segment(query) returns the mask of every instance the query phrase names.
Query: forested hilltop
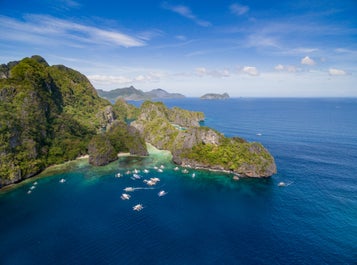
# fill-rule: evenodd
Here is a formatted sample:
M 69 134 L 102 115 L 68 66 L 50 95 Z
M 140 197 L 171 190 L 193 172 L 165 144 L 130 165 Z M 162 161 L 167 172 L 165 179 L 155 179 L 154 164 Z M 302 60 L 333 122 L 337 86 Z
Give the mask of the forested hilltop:
M 184 110 L 176 107 L 169 109 L 161 102 L 144 102 L 139 109 L 121 99 L 117 100 L 112 106 L 109 101 L 99 97 L 95 89 L 84 75 L 62 65 L 50 66 L 40 55 L 0 65 L 0 187 L 14 183 L 37 174 L 50 165 L 58 164 L 88 154 L 90 163 L 97 166 L 104 165 L 117 159 L 118 152 L 128 152 L 135 155 L 147 155 L 146 141 L 160 149 L 172 151 L 174 162 L 181 165 L 217 169 L 251 177 L 268 177 L 276 172 L 275 160 L 260 143 L 249 143 L 240 138 L 227 138 L 213 129 L 200 126 L 200 121 L 204 119 L 204 113 Z
M 16 182 L 34 175 L 50 165 L 62 163 L 68 160 L 72 160 L 79 156 L 90 153 L 91 164 L 99 165 L 107 163 L 107 161 L 116 159 L 116 154 L 121 151 L 130 152 L 134 154 L 147 154 L 145 143 L 136 130 L 125 123 L 125 119 L 131 116 L 134 108 L 122 102 L 118 102 L 112 106 L 108 101 L 99 97 L 94 88 L 85 76 L 78 72 L 62 65 L 49 66 L 41 56 L 33 56 L 22 60 L 1 65 L 0 70 L 0 187 Z

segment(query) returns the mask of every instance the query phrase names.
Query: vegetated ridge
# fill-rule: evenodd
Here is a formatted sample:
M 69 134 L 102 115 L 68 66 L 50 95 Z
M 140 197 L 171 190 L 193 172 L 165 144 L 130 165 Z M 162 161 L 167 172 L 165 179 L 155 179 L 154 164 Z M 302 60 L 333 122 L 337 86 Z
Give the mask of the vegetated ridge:
M 114 90 L 106 91 L 99 89 L 97 91 L 100 97 L 104 98 L 114 103 L 117 99 L 121 98 L 125 100 L 132 100 L 136 101 L 141 100 L 164 99 L 177 98 L 185 98 L 185 96 L 181 94 L 177 93 L 170 93 L 162 89 L 154 89 L 150 91 L 146 92 L 143 92 L 143 91 L 132 86 L 128 87 L 115 89 Z

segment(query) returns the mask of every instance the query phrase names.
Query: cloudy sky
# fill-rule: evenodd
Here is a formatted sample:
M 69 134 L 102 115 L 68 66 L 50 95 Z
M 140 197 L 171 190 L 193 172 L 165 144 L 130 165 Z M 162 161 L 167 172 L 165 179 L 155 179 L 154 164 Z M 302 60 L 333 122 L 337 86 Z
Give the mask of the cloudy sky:
M 357 0 L 317 0 L 277 1 L 255 0 L 245 1 L 207 0 L 203 1 L 185 0 L 103 0 L 99 1 L 79 0 L 38 0 L 26 1 L 0 0 L 0 64 L 37 54 L 43 56 L 49 64 L 63 64 L 84 73 L 96 88 L 108 90 L 132 85 L 145 91 L 161 87 L 170 92 L 178 92 L 188 96 L 199 96 L 206 92 L 228 93 L 235 97 L 357 97 Z

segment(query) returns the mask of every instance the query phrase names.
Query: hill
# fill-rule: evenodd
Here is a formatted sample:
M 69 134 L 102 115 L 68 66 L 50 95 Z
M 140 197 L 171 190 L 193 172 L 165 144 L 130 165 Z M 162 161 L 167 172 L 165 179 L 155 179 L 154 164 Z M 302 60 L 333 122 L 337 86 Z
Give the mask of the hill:
M 124 123 L 126 116 L 121 113 L 131 113 L 130 108 L 119 104 L 112 106 L 107 100 L 100 98 L 94 88 L 85 76 L 78 72 L 62 65 L 49 66 L 41 56 L 33 56 L 29 58 L 25 58 L 20 61 L 0 65 L 0 187 L 10 184 L 35 175 L 50 165 L 62 163 L 88 153 L 96 158 L 91 160 L 93 164 L 103 164 L 95 160 L 109 161 L 113 156 L 102 154 L 95 147 L 89 150 L 89 146 L 93 147 L 98 142 L 103 139 L 116 153 L 120 151 L 130 151 L 134 153 L 147 154 L 145 144 L 135 130 Z M 102 135 L 101 139 L 97 140 L 98 135 Z M 112 131 L 116 132 L 114 137 Z
M 229 93 L 218 94 L 214 93 L 207 93 L 200 97 L 200 99 L 209 100 L 221 100 L 228 99 L 231 97 L 227 94 Z
M 100 89 L 97 90 L 99 96 L 112 102 L 115 102 L 117 99 L 121 98 L 125 100 L 146 100 L 159 99 L 180 98 L 184 98 L 185 96 L 181 94 L 175 93 L 170 93 L 162 89 L 155 89 L 148 92 L 144 92 L 132 86 L 125 88 L 120 88 L 109 91 L 105 91 Z

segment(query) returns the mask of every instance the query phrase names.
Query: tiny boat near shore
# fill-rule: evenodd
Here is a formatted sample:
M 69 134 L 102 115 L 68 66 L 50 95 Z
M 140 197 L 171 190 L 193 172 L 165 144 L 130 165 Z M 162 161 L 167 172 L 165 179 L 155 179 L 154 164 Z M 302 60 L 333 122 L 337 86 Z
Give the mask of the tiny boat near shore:
M 280 187 L 282 187 L 286 186 L 286 183 L 284 182 L 279 182 L 278 185 Z
M 65 183 L 66 181 L 64 178 L 60 179 L 59 183 L 60 182 L 61 183 Z
M 126 192 L 130 192 L 134 191 L 134 188 L 132 187 L 128 187 L 124 188 L 124 191 Z

